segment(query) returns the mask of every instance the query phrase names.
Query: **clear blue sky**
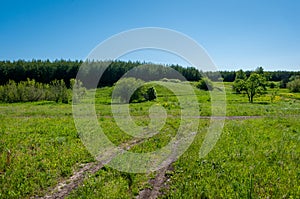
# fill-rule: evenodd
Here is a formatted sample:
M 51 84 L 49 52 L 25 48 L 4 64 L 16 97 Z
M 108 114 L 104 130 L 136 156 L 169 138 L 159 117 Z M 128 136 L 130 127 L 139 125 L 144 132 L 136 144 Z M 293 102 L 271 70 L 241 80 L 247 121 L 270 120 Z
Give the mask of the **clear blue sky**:
M 252 69 L 261 66 L 268 70 L 300 70 L 300 1 L 282 0 L 209 0 L 205 1 L 197 0 L 193 1 L 161 0 L 122 0 L 118 1 L 114 0 L 99 1 L 85 0 L 26 0 L 22 1 L 10 0 L 0 0 L 0 60 L 35 59 L 84 59 L 94 47 L 107 38 L 122 31 L 134 28 L 147 27 L 160 27 L 173 29 L 191 37 L 205 48 L 220 70 Z M 177 63 L 181 60 L 171 59 L 163 54 L 150 52 L 131 55 L 123 59 L 139 59 L 147 61 Z

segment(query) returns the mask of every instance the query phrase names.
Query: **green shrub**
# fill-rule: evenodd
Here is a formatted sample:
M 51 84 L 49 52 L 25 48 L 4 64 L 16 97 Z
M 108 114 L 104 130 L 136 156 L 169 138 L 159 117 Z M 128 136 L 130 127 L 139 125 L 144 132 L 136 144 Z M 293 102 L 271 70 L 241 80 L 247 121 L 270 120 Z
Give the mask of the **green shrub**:
M 33 80 L 27 79 L 27 81 L 22 81 L 17 84 L 17 83 L 12 80 L 8 80 L 10 81 L 5 85 L 0 87 L 0 101 L 11 103 L 14 102 L 29 102 L 41 100 L 45 100 L 46 95 L 45 94 L 45 87 L 42 83 L 38 83 Z
M 151 101 L 157 98 L 157 96 L 156 91 L 154 87 L 150 87 L 146 85 L 143 85 L 145 81 L 130 77 L 128 78 L 124 78 L 117 82 L 117 83 L 113 92 L 113 99 L 115 103 L 129 103 L 136 102 Z
M 280 81 L 279 86 L 281 88 L 286 88 L 287 86 L 287 84 L 289 80 L 288 79 L 284 79 Z
M 50 83 L 50 85 L 37 82 L 34 80 L 27 79 L 27 81 L 22 81 L 17 84 L 17 83 L 10 79 L 6 85 L 0 86 L 0 101 L 9 103 L 18 102 L 28 102 L 46 100 L 59 102 L 68 103 L 70 98 L 70 89 L 67 88 L 63 80 L 55 80 Z M 82 92 L 82 87 L 81 90 Z
M 209 90 L 213 90 L 213 84 L 211 80 L 207 78 L 203 78 L 197 83 L 196 87 L 202 90 L 207 90 L 205 91 Z
M 22 82 L 18 83 L 17 88 L 19 97 L 19 101 L 24 102 L 28 102 L 43 100 L 45 99 L 45 94 L 44 87 L 42 83 L 39 83 L 34 80 L 27 79 L 27 81 L 20 81 Z
M 241 79 L 236 79 L 233 83 L 232 88 L 235 93 L 240 94 L 245 88 L 245 80 Z
M 2 86 L 1 85 L 0 92 L 0 100 L 4 102 L 10 102 L 8 103 L 14 102 L 18 102 L 19 100 L 17 85 L 13 80 L 9 80 L 9 81 L 6 85 Z
M 83 83 L 79 80 L 73 79 L 70 80 L 70 84 L 72 91 L 72 99 L 73 103 L 77 103 L 81 101 L 80 100 L 86 95 L 86 91 L 87 92 L 85 87 L 83 87 Z
M 130 77 L 128 78 L 124 78 L 118 81 L 115 86 L 114 93 L 114 100 L 115 102 L 128 103 L 136 101 L 141 101 L 143 98 L 143 90 L 142 86 L 144 82 L 143 80 L 138 79 Z
M 287 89 L 288 87 L 290 91 L 293 92 L 300 92 L 300 78 L 295 78 L 295 79 L 288 83 L 287 84 Z
M 144 97 L 147 101 L 151 101 L 156 99 L 157 98 L 157 94 L 155 88 L 154 87 L 150 87 L 149 89 L 148 87 L 146 94 L 145 93 Z
M 50 89 L 52 96 L 49 98 L 57 102 L 67 103 L 69 102 L 70 94 L 70 89 L 69 91 L 64 81 L 62 80 L 53 80 L 50 84 Z
M 276 83 L 272 82 L 269 82 L 268 86 L 271 88 L 275 88 L 277 86 Z

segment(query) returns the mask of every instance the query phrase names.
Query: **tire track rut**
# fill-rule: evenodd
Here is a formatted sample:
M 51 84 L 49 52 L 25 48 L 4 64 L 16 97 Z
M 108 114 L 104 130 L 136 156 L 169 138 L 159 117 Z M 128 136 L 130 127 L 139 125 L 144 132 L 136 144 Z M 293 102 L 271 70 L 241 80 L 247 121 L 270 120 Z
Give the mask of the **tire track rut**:
M 66 197 L 67 196 L 74 190 L 83 183 L 84 180 L 88 174 L 93 174 L 100 170 L 103 166 L 109 162 L 117 155 L 119 155 L 119 153 L 115 153 L 110 155 L 110 158 L 100 161 L 96 162 L 92 162 L 84 164 L 82 168 L 75 172 L 73 174 L 71 177 L 59 183 L 46 194 L 45 196 L 41 197 L 32 197 L 30 198 L 49 199 L 61 199 Z M 121 144 L 120 148 L 128 150 L 134 146 L 142 142 L 145 139 L 135 139 L 128 142 Z

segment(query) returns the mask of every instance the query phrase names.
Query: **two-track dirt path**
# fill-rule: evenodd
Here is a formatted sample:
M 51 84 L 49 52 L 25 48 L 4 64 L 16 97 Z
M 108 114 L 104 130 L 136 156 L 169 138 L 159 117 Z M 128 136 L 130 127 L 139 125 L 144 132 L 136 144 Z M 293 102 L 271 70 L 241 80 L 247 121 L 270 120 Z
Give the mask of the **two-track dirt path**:
M 112 160 L 117 154 L 113 154 L 110 158 L 99 162 L 91 162 L 85 164 L 69 178 L 57 184 L 57 186 L 49 190 L 49 193 L 42 197 L 31 197 L 33 198 L 54 199 L 59 199 L 67 197 L 71 192 L 81 185 L 85 178 L 89 174 L 93 174 L 100 170 L 103 166 Z M 139 194 L 136 198 L 138 199 L 149 198 L 153 199 L 158 197 L 161 193 L 161 187 L 167 187 L 166 182 L 167 181 L 166 172 L 173 170 L 172 164 L 175 160 L 174 158 L 170 164 L 161 169 L 157 171 L 157 176 L 153 179 L 149 180 L 149 184 L 153 187 L 151 189 L 147 188 L 143 190 L 141 190 Z M 241 120 L 250 119 L 263 118 L 276 117 L 274 116 L 216 116 L 212 117 L 208 116 L 199 116 L 196 118 L 203 119 L 214 119 L 237 120 Z M 121 144 L 121 148 L 128 150 L 134 146 L 144 141 L 144 139 L 134 139 L 134 140 Z M 299 117 L 299 115 L 288 115 L 282 117 Z
M 42 197 L 33 197 L 31 198 L 52 199 L 59 199 L 64 198 L 67 196 L 74 190 L 79 186 L 80 186 L 88 174 L 93 174 L 100 170 L 106 164 L 112 160 L 115 156 L 119 154 L 120 153 L 113 153 L 115 154 L 110 154 L 109 158 L 106 159 L 101 161 L 87 163 L 82 165 L 81 169 L 73 173 L 73 175 L 69 178 L 59 183 L 53 188 L 49 190 L 49 193 Z M 144 140 L 142 139 L 135 139 L 128 142 L 121 144 L 120 147 L 121 148 L 125 150 L 128 150 L 134 146 L 142 142 Z

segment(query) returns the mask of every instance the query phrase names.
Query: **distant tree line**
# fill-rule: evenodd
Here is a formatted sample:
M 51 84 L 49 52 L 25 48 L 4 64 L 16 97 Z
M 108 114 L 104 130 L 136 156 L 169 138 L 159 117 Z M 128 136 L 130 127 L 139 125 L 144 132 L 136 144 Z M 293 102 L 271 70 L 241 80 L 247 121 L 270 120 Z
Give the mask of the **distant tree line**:
M 35 80 L 36 82 L 48 84 L 54 80 L 63 80 L 69 88 L 70 84 L 70 79 L 75 78 L 77 73 L 78 69 L 82 62 L 80 61 L 75 61 L 57 60 L 52 62 L 48 60 L 44 61 L 38 60 L 27 61 L 21 60 L 16 61 L 0 61 L 0 85 L 6 84 L 9 80 L 13 80 L 14 82 L 18 83 L 22 81 L 27 81 L 27 79 Z
M 295 76 L 300 75 L 300 71 L 265 71 L 264 73 L 267 80 L 270 81 L 282 81 L 282 87 L 285 87 L 287 83 L 292 76 Z M 226 82 L 233 82 L 236 78 L 236 72 L 238 71 L 227 71 L 213 72 L 207 71 L 209 72 L 203 72 L 203 74 L 213 81 L 218 81 L 222 80 Z M 246 76 L 246 77 L 250 77 L 250 76 L 253 71 L 248 71 L 250 70 L 244 72 Z
M 115 61 L 109 62 L 107 69 L 103 71 L 103 62 L 90 61 L 86 62 L 81 61 L 61 60 L 49 61 L 35 60 L 29 61 L 20 60 L 16 61 L 0 61 L 0 85 L 6 84 L 10 79 L 17 83 L 21 81 L 25 81 L 28 79 L 34 79 L 36 82 L 49 84 L 52 80 L 64 80 L 67 87 L 70 87 L 70 79 L 75 78 L 79 69 L 82 64 L 86 64 L 88 66 L 86 70 L 86 77 L 89 77 L 83 83 L 85 87 L 89 87 L 90 81 L 94 80 L 97 74 L 102 71 L 103 74 L 98 84 L 98 87 L 111 86 L 119 80 L 123 75 L 129 71 L 131 71 L 128 76 L 136 77 L 145 81 L 158 80 L 163 78 L 183 80 L 182 76 L 189 81 L 198 81 L 201 79 L 202 75 L 207 77 L 213 81 L 218 81 L 233 82 L 236 78 L 236 71 L 204 72 L 202 72 L 193 67 L 184 67 L 177 65 L 164 66 L 151 64 L 143 62 L 119 61 Z M 267 81 L 281 81 L 280 86 L 285 88 L 287 84 L 292 76 L 300 76 L 300 71 L 297 72 L 293 71 L 265 71 L 264 75 Z M 253 71 L 244 71 L 246 77 L 249 77 Z M 171 69 L 174 69 L 180 73 L 176 75 Z M 137 67 L 141 65 L 148 67 Z
M 79 67 L 83 64 L 87 65 L 85 73 L 86 78 L 83 82 L 84 86 L 88 88 L 90 83 L 96 76 L 100 72 L 104 72 L 98 84 L 98 87 L 111 86 L 115 83 L 127 72 L 133 69 L 130 73 L 130 75 L 145 81 L 158 80 L 164 78 L 177 79 L 183 80 L 182 76 L 189 81 L 197 81 L 201 79 L 201 74 L 196 68 L 190 67 L 186 68 L 178 65 L 165 66 L 136 62 L 115 61 L 109 62 L 109 64 L 105 71 L 103 71 L 103 62 L 89 61 L 85 62 L 81 61 L 59 60 L 54 61 L 44 60 L 46 61 L 38 60 L 27 61 L 21 60 L 16 61 L 0 61 L 0 85 L 6 85 L 11 79 L 17 83 L 30 79 L 34 79 L 36 82 L 48 84 L 54 80 L 63 80 L 68 88 L 70 85 L 70 79 L 76 78 Z M 174 69 L 180 73 L 176 74 L 170 69 Z M 140 65 L 147 65 L 147 67 L 137 67 Z

